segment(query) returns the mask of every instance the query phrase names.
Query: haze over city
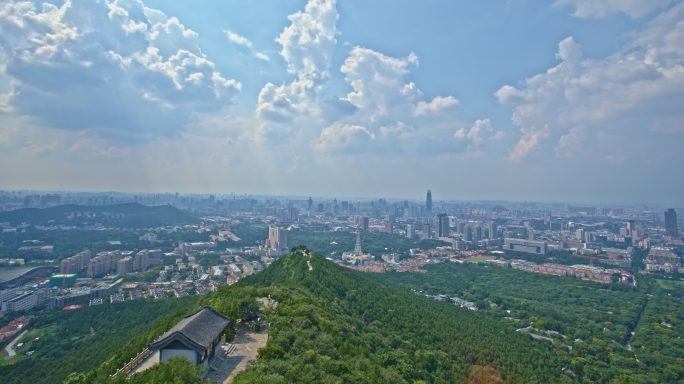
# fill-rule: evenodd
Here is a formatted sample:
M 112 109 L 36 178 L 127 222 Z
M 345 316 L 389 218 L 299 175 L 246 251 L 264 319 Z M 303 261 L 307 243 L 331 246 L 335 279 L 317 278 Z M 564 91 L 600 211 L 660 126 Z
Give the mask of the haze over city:
M 112 1 L 2 1 L 0 11 L 0 190 L 39 190 L 210 193 L 421 198 L 431 188 L 439 199 L 682 204 L 683 126 L 684 3 L 669 0 L 620 2 L 583 0 L 484 2 L 421 2 L 281 1 L 200 3 L 120 0 Z

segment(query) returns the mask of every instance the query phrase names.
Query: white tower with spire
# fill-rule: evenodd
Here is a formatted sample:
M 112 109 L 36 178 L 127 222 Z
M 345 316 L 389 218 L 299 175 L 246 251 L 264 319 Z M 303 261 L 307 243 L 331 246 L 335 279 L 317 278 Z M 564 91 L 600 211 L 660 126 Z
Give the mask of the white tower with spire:
M 361 249 L 360 238 L 360 233 L 357 229 L 356 234 L 356 244 L 355 249 L 353 253 L 354 256 L 359 256 L 363 254 Z

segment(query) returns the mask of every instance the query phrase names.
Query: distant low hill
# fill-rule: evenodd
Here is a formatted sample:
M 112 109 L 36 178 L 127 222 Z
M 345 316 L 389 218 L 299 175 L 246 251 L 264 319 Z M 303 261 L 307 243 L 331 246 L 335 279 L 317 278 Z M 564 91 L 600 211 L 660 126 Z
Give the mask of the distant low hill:
M 134 203 L 100 206 L 62 205 L 44 209 L 28 208 L 5 212 L 0 212 L 0 222 L 8 222 L 13 226 L 22 223 L 29 223 L 35 225 L 54 225 L 58 224 L 77 225 L 100 223 L 107 227 L 128 228 L 143 228 L 180 225 L 196 224 L 200 222 L 199 218 L 191 215 L 172 206 L 162 206 L 150 207 Z

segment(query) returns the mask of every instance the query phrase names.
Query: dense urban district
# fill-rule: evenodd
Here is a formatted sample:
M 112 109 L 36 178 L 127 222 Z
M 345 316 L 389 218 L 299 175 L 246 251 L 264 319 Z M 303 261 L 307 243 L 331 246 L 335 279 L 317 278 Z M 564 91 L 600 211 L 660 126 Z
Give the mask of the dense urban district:
M 234 351 L 230 343 L 242 327 L 269 334 L 255 361 L 237 371 L 223 382 L 245 383 L 336 382 L 419 383 L 684 383 L 684 270 L 681 259 L 684 247 L 677 217 L 680 209 L 651 206 L 604 206 L 495 201 L 464 202 L 432 200 L 431 190 L 424 199 L 349 199 L 298 197 L 163 194 L 159 195 L 12 192 L 0 191 L 0 375 L 5 383 L 62 382 L 68 383 L 149 382 L 165 377 L 199 383 L 219 376 L 221 351 Z M 155 351 L 161 362 L 149 368 L 144 364 Z M 181 354 L 183 340 L 196 340 Z

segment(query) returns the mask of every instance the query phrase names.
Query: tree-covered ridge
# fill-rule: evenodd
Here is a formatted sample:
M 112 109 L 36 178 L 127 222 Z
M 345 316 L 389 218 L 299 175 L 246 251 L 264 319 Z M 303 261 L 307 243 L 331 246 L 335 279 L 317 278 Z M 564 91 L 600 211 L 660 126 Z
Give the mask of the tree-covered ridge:
M 59 224 L 70 225 L 82 225 L 87 222 L 91 225 L 97 222 L 107 227 L 122 228 L 146 228 L 164 226 L 179 226 L 199 223 L 200 219 L 170 205 L 151 207 L 141 205 L 137 203 L 127 203 L 101 206 L 63 205 L 43 209 L 27 208 L 4 212 L 0 212 L 0 222 L 8 222 L 12 225 L 17 225 L 24 222 L 36 225 L 55 225 Z M 114 216 L 111 214 L 124 214 L 123 218 Z M 70 215 L 75 212 L 80 212 L 82 216 Z M 85 215 L 87 211 L 89 216 Z
M 427 300 L 389 288 L 368 280 L 363 274 L 340 267 L 319 255 L 306 256 L 307 250 L 292 253 L 277 260 L 265 271 L 245 279 L 243 284 L 261 287 L 280 303 L 268 319 L 271 324 L 269 344 L 260 352 L 261 358 L 249 369 L 236 377 L 235 383 L 269 382 L 278 383 L 324 382 L 367 383 L 424 381 L 430 383 L 465 382 L 474 367 L 488 365 L 496 369 L 506 383 L 552 383 L 560 380 L 561 368 L 549 345 L 532 341 L 529 336 L 518 333 L 508 327 L 467 310 Z M 230 291 L 242 289 L 239 284 L 220 291 L 211 299 L 219 301 Z
M 651 371 L 657 371 L 664 382 L 682 382 L 684 378 L 684 321 L 684 284 L 677 282 L 655 281 L 655 279 L 648 279 L 653 288 L 653 294 L 649 299 L 645 310 L 642 315 L 634 336 L 630 343 L 633 351 L 640 362 L 648 366 Z
M 431 294 L 444 293 L 476 302 L 481 309 L 478 313 L 499 321 L 513 329 L 526 327 L 532 323 L 535 333 L 543 335 L 545 330 L 558 331 L 567 337 L 553 336 L 554 340 L 552 347 L 560 363 L 572 371 L 573 378 L 580 382 L 605 383 L 681 383 L 684 378 L 684 365 L 681 336 L 684 331 L 684 287 L 678 282 L 655 281 L 651 276 L 638 276 L 638 290 L 620 284 L 605 285 L 568 277 L 550 276 L 510 269 L 463 264 L 430 265 L 426 274 L 409 274 L 389 273 L 382 275 L 367 275 L 372 279 L 404 291 L 416 290 Z
M 174 248 L 178 246 L 179 241 L 189 242 L 210 241 L 210 232 L 184 231 L 170 232 L 162 231 L 156 232 L 158 242 L 154 243 L 140 240 L 140 236 L 145 232 L 132 230 L 116 230 L 96 231 L 81 229 L 46 231 L 29 228 L 25 233 L 0 234 L 0 255 L 4 258 L 20 258 L 25 259 L 27 263 L 32 260 L 52 260 L 59 261 L 64 258 L 70 257 L 86 249 L 90 250 L 94 255 L 104 251 L 145 249 L 150 248 L 160 249 L 164 252 L 172 252 Z M 55 247 L 52 253 L 36 252 L 19 250 L 19 248 L 32 245 L 51 245 Z M 109 241 L 117 241 L 122 244 L 110 244 Z
M 507 268 L 486 267 L 473 264 L 460 264 L 449 263 L 425 266 L 429 273 L 420 274 L 392 273 L 368 277 L 404 291 L 414 290 L 423 294 L 446 294 L 477 303 L 481 309 L 485 309 L 488 315 L 499 317 L 511 317 L 522 321 L 517 326 L 521 328 L 527 326 L 531 320 L 536 328 L 561 332 L 573 339 L 577 338 L 586 339 L 592 337 L 625 343 L 631 335 L 631 330 L 636 326 L 639 314 L 645 305 L 646 297 L 644 293 L 624 284 L 604 285 L 571 277 L 562 277 L 529 272 Z
M 542 275 L 507 269 L 445 264 L 432 266 L 427 274 L 366 274 L 341 267 L 306 249 L 294 249 L 292 253 L 277 260 L 267 269 L 232 286 L 223 286 L 213 295 L 200 297 L 196 304 L 184 311 L 180 310 L 133 339 L 90 373 L 72 375 L 66 383 L 127 383 L 123 376 L 107 380 L 109 375 L 196 306 L 209 305 L 234 319 L 254 317 L 258 309 L 256 298 L 268 296 L 279 302 L 274 311 L 266 310 L 270 338 L 266 347 L 259 351 L 259 360 L 235 378 L 234 383 L 464 383 L 488 382 L 527 383 L 579 382 L 584 383 L 679 383 L 683 377 L 681 340 L 684 290 L 675 283 L 656 282 L 648 277 L 639 280 L 639 290 L 605 290 L 606 286 L 571 278 Z M 197 379 L 199 373 L 186 363 L 174 362 L 144 374 L 131 376 L 131 382 L 159 382 L 158 377 Z M 476 312 L 412 294 L 410 286 L 432 293 L 445 293 L 484 303 L 483 309 Z M 515 330 L 531 323 L 540 332 L 557 329 L 568 337 L 554 336 L 554 342 L 534 340 L 526 333 Z M 622 329 L 638 323 L 637 332 L 631 340 L 632 351 L 619 343 L 629 340 L 629 332 Z M 646 295 L 652 290 L 653 295 L 646 304 Z
M 108 304 L 67 311 L 59 310 L 37 318 L 28 325 L 39 332 L 26 336 L 32 338 L 39 337 L 39 340 L 33 343 L 34 355 L 11 366 L 0 367 L 0 381 L 4 384 L 37 383 L 60 383 L 73 373 L 83 378 L 83 383 L 90 382 L 97 377 L 105 377 L 114 372 L 144 348 L 148 342 L 159 336 L 162 328 L 172 325 L 185 315 L 188 309 L 194 307 L 197 295 L 183 299 L 171 300 L 147 300 Z M 91 371 L 85 375 L 79 374 Z

